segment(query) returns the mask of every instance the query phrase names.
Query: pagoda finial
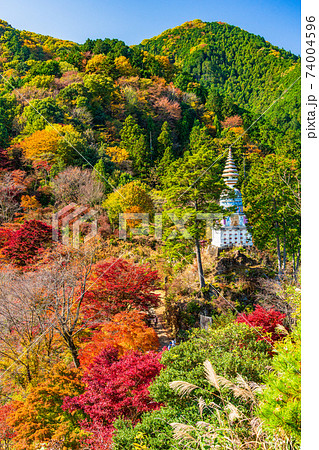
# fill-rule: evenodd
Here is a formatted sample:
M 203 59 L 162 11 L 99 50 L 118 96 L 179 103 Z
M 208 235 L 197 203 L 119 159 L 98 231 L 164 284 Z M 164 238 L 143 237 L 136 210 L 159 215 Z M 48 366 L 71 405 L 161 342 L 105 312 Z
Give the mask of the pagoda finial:
M 228 156 L 226 162 L 225 169 L 224 169 L 222 177 L 224 178 L 225 183 L 228 187 L 233 188 L 236 184 L 238 179 L 239 173 L 238 175 L 237 169 L 232 156 L 231 148 L 229 148 Z

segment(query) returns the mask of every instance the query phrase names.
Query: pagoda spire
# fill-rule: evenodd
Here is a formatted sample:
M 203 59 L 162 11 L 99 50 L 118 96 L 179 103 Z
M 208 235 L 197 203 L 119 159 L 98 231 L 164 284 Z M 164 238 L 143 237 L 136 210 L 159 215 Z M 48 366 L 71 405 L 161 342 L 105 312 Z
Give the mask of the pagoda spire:
M 227 158 L 225 167 L 222 176 L 224 179 L 225 183 L 228 187 L 232 188 L 236 185 L 239 175 L 235 164 L 232 155 L 231 148 L 229 148 L 228 156 Z

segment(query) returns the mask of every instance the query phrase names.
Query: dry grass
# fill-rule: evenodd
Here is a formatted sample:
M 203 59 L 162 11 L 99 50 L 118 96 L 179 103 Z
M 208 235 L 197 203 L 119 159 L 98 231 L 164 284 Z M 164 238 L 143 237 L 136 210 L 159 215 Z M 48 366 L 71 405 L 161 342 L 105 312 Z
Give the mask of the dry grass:
M 292 450 L 291 444 L 278 438 L 269 438 L 263 430 L 262 423 L 258 418 L 254 416 L 254 407 L 257 403 L 256 397 L 256 393 L 261 391 L 262 387 L 253 382 L 246 381 L 241 375 L 238 375 L 235 382 L 230 381 L 224 377 L 217 375 L 210 361 L 206 360 L 204 364 L 205 377 L 207 382 L 219 393 L 214 394 L 220 401 L 220 405 L 213 402 L 207 404 L 201 396 L 198 400 L 199 413 L 202 420 L 197 422 L 193 425 L 174 422 L 170 424 L 174 431 L 174 439 L 184 448 L 192 449 L 231 450 Z M 195 390 L 200 388 L 196 385 L 182 381 L 174 381 L 168 385 L 182 396 L 191 395 Z M 247 415 L 232 403 L 224 398 L 223 390 L 230 390 L 234 396 L 249 406 L 250 413 Z M 205 408 L 214 414 L 214 424 L 203 421 L 203 413 Z M 243 427 L 246 431 L 243 436 Z

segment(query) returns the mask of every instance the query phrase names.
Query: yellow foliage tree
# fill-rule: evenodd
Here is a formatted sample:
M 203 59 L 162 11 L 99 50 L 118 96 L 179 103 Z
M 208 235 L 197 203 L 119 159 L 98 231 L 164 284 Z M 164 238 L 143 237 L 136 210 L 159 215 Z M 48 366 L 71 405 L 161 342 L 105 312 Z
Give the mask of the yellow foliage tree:
M 40 217 L 41 213 L 41 205 L 35 196 L 23 195 L 21 198 L 20 206 L 24 209 L 24 213 L 21 218 L 24 220 L 37 219 Z
M 38 88 L 46 88 L 46 89 L 50 87 L 50 84 L 52 84 L 54 80 L 54 75 L 36 75 L 38 76 L 34 76 L 27 84 L 29 86 L 35 86 Z
M 41 207 L 41 205 L 38 201 L 35 196 L 23 195 L 21 198 L 21 202 L 20 204 L 23 209 L 28 210 L 35 210 Z
M 102 206 L 107 209 L 110 221 L 114 222 L 118 221 L 119 214 L 126 212 L 131 212 L 133 207 L 139 207 L 139 212 L 146 213 L 152 213 L 154 209 L 154 206 L 151 198 L 146 191 L 146 187 L 139 181 L 132 181 L 109 195 L 107 199 L 103 202 Z
M 92 57 L 88 62 L 85 69 L 86 73 L 102 73 L 108 70 L 109 62 L 107 56 L 103 54 L 97 54 Z
M 202 119 L 206 127 L 211 134 L 215 135 L 216 131 L 216 126 L 214 125 L 215 113 L 211 111 L 205 111 L 202 116 Z
M 119 75 L 122 76 L 132 76 L 137 74 L 137 71 L 131 65 L 130 61 L 124 56 L 120 56 L 116 58 L 115 57 L 114 63 Z
M 116 163 L 119 163 L 129 159 L 129 155 L 127 151 L 123 148 L 116 146 L 112 146 L 114 147 L 107 147 L 106 150 L 105 149 L 107 155 L 110 156 L 112 161 Z

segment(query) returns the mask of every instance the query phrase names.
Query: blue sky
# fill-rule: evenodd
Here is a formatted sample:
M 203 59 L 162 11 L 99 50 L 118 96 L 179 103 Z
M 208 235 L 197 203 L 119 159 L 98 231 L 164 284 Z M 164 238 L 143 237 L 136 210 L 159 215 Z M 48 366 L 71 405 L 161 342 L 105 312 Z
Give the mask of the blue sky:
M 13 27 L 82 43 L 88 38 L 116 38 L 124 41 L 129 45 L 140 43 L 144 39 L 149 38 L 159 34 L 167 28 L 172 28 L 189 20 L 198 19 L 205 21 L 221 21 L 238 26 L 252 33 L 261 35 L 273 44 L 291 51 L 296 54 L 300 54 L 300 1 L 292 0 L 189 0 L 111 0 L 28 0 L 0 0 L 0 18 L 10 23 Z

